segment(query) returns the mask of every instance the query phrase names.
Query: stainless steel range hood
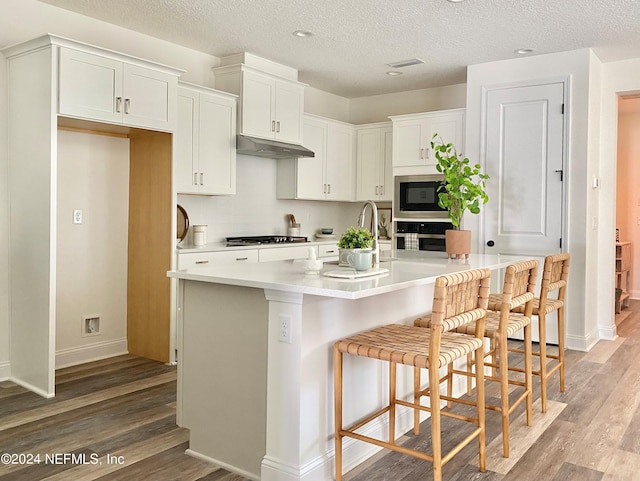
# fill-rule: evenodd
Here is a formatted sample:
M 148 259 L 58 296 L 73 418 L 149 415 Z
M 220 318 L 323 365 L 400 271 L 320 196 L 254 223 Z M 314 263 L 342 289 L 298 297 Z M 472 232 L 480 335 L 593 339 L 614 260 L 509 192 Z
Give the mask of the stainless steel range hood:
M 242 154 L 278 159 L 302 157 L 315 157 L 315 153 L 298 144 L 292 144 L 242 135 L 237 135 L 237 153 Z

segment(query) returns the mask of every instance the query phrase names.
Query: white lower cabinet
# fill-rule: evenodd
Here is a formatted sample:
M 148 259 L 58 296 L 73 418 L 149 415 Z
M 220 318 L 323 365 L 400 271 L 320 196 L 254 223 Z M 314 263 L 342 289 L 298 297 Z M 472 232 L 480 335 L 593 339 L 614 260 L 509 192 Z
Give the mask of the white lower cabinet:
M 319 248 L 318 258 L 325 260 L 336 259 L 337 261 L 339 253 L 337 243 L 333 244 L 321 244 L 317 247 Z
M 284 247 L 260 249 L 259 252 L 259 262 L 263 262 L 285 260 L 306 259 L 308 256 L 310 247 L 316 250 L 316 257 L 318 253 L 317 247 L 313 246 L 301 245 L 299 246 Z
M 199 267 L 204 267 L 216 264 L 228 264 L 237 262 L 250 263 L 257 263 L 259 260 L 258 249 L 246 249 L 244 250 L 222 251 L 195 253 L 180 253 L 178 256 L 178 270 L 191 269 Z
M 174 181 L 177 192 L 181 194 L 224 195 L 235 194 L 236 188 L 236 98 L 232 95 L 201 87 L 181 83 L 178 90 L 178 119 L 174 142 Z

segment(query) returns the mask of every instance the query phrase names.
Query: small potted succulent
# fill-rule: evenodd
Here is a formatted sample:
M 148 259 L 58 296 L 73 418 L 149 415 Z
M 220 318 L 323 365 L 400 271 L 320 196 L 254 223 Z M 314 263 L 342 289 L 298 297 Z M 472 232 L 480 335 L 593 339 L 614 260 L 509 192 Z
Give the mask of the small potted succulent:
M 439 134 L 434 134 L 433 139 L 438 138 L 436 142 L 432 140 L 431 146 L 438 161 L 436 170 L 444 175 L 444 181 L 438 191 L 438 204 L 447 211 L 454 229 L 445 231 L 446 241 L 446 252 L 450 258 L 453 254 L 457 257 L 470 255 L 471 241 L 471 231 L 460 229 L 463 215 L 466 210 L 477 215 L 480 211 L 480 205 L 488 203 L 488 196 L 486 192 L 486 181 L 490 177 L 480 171 L 480 164 L 471 165 L 469 159 L 458 153 L 456 149 L 452 143 L 445 144 Z
M 353 262 L 349 263 L 349 255 L 365 251 L 372 252 L 373 236 L 369 229 L 362 227 L 349 227 L 340 238 L 338 243 L 339 253 L 339 266 L 351 266 Z

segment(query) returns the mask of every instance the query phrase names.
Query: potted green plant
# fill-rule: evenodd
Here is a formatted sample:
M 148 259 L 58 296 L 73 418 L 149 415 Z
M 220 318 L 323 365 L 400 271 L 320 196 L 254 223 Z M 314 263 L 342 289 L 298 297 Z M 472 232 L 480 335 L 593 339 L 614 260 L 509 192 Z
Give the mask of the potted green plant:
M 353 262 L 349 262 L 350 257 L 348 256 L 361 252 L 367 252 L 371 255 L 373 240 L 373 236 L 369 229 L 362 227 L 349 227 L 342 235 L 338 241 L 339 255 L 339 266 L 351 266 Z
M 467 211 L 477 215 L 480 211 L 480 206 L 486 204 L 489 200 L 486 190 L 486 181 L 490 177 L 480 171 L 480 164 L 471 165 L 469 159 L 458 153 L 453 143 L 445 143 L 437 133 L 432 137 L 431 146 L 438 162 L 436 166 L 437 171 L 444 175 L 444 180 L 438 191 L 438 202 L 441 208 L 446 209 L 454 229 L 446 231 L 446 249 L 448 256 L 469 256 L 471 247 L 471 231 L 460 229 L 463 215 Z

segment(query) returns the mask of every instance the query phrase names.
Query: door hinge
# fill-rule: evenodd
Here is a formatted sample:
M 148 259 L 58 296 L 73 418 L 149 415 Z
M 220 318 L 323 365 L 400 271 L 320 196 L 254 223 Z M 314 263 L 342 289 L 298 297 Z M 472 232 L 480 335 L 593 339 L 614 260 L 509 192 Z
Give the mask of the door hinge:
M 565 110 L 565 105 L 564 102 L 561 106 L 561 114 L 563 114 L 564 116 Z
M 562 248 L 562 238 L 560 238 L 559 241 L 559 246 L 561 250 Z

